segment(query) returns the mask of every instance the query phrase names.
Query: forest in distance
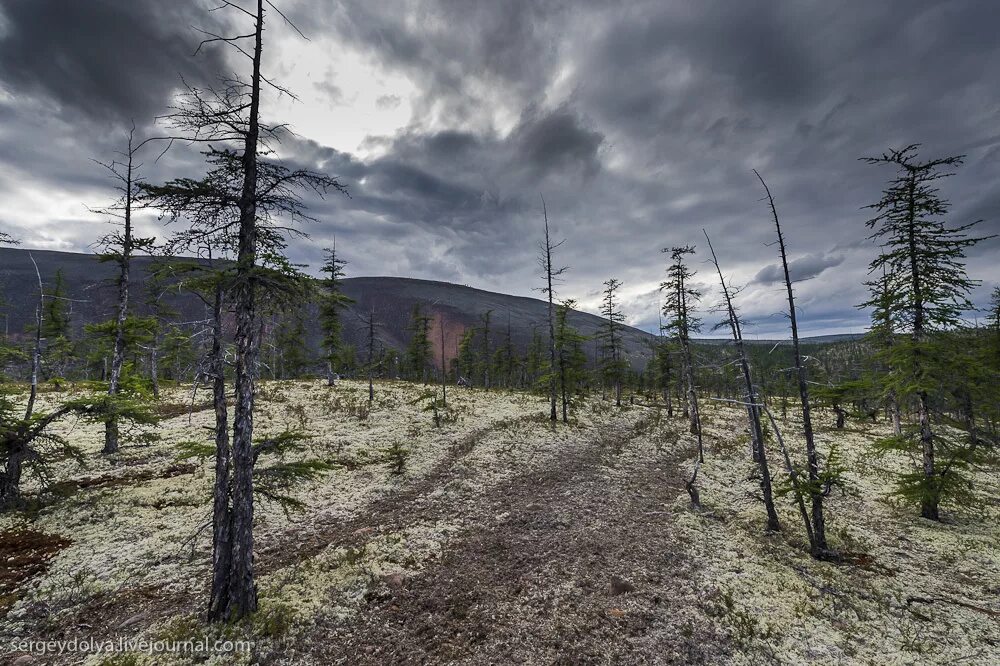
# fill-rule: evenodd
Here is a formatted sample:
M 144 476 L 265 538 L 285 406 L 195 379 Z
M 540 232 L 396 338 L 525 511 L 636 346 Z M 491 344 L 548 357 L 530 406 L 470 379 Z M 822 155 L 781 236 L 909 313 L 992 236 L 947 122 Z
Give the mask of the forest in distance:
M 22 267 L 0 290 L 8 324 L 0 345 L 0 635 L 13 663 L 169 664 L 422 663 L 991 663 L 1000 657 L 1000 286 L 984 310 L 971 299 L 983 282 L 966 268 L 971 251 L 994 238 L 980 221 L 955 219 L 948 180 L 965 167 L 965 155 L 934 155 L 917 142 L 858 157 L 856 168 L 882 187 L 878 200 L 856 202 L 873 256 L 865 282 L 866 331 L 813 339 L 802 324 L 794 259 L 802 247 L 764 168 L 747 172 L 761 199 L 747 202 L 746 224 L 768 229 L 788 335 L 765 343 L 750 336 L 746 294 L 727 268 L 740 248 L 707 226 L 675 246 L 647 239 L 661 266 L 655 333 L 632 329 L 623 307 L 623 282 L 612 275 L 593 277 L 600 312 L 585 314 L 566 290 L 562 254 L 577 240 L 552 231 L 559 212 L 537 194 L 535 300 L 439 284 L 351 275 L 351 244 L 331 243 L 315 278 L 288 253 L 290 239 L 308 240 L 314 197 L 351 197 L 365 186 L 279 158 L 289 127 L 268 115 L 262 91 L 289 92 L 262 67 L 272 24 L 299 31 L 274 3 L 222 1 L 241 30 L 205 36 L 198 49 L 234 49 L 245 67 L 210 86 L 184 85 L 148 135 L 132 123 L 118 152 L 94 163 L 110 182 L 108 203 L 94 210 L 113 223 L 92 259 L 38 261 L 21 239 L 0 231 L 3 254 Z M 153 182 L 143 170 L 181 145 L 198 147 L 202 163 Z M 159 238 L 140 236 L 137 217 L 154 215 L 163 228 Z M 49 646 L 86 638 L 88 649 L 66 655 Z M 95 649 L 125 636 L 134 643 Z

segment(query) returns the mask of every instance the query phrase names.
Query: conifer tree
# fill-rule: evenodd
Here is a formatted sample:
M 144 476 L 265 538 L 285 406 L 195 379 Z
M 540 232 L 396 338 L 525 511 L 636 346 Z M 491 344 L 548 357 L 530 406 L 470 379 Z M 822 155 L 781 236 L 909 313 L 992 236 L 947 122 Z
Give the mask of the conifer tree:
M 477 364 L 476 353 L 474 348 L 475 342 L 476 328 L 469 328 L 464 331 L 459 341 L 457 358 L 455 360 L 457 377 L 460 383 L 470 383 Z
M 63 269 L 57 269 L 52 287 L 44 299 L 45 309 L 43 319 L 42 336 L 46 341 L 46 365 L 48 369 L 47 376 L 65 377 L 69 374 L 76 358 L 76 346 L 72 339 L 71 318 L 69 308 L 70 300 L 67 293 Z
M 344 266 L 348 263 L 337 256 L 335 238 L 332 247 L 325 250 L 326 256 L 322 269 L 325 276 L 321 287 L 320 310 L 320 323 L 323 333 L 322 343 L 327 366 L 328 384 L 332 385 L 335 369 L 339 366 L 343 342 L 342 337 L 343 323 L 341 319 L 342 311 L 354 301 L 343 293 L 341 282 L 344 276 Z
M 922 517 L 939 521 L 939 502 L 967 482 L 960 475 L 960 465 L 938 465 L 937 456 L 942 451 L 956 461 L 968 443 L 952 435 L 951 429 L 942 426 L 940 416 L 945 410 L 947 400 L 941 378 L 946 372 L 940 346 L 941 333 L 959 328 L 963 314 L 973 308 L 968 296 L 977 282 L 967 276 L 963 259 L 967 250 L 983 239 L 968 235 L 976 222 L 952 227 L 945 222 L 950 203 L 941 196 L 936 182 L 953 174 L 951 170 L 963 163 L 962 155 L 921 161 L 916 144 L 893 150 L 876 157 L 861 158 L 868 164 L 895 168 L 896 176 L 888 183 L 879 201 L 867 207 L 875 212 L 866 225 L 873 230 L 869 238 L 880 246 L 880 255 L 869 265 L 872 272 L 884 270 L 895 316 L 905 334 L 883 356 L 891 370 L 881 378 L 886 391 L 891 391 L 903 402 L 915 402 L 917 425 L 903 428 L 900 436 L 884 441 L 884 447 L 911 452 L 918 448 L 922 469 L 901 477 L 900 494 L 919 503 Z M 865 305 L 872 308 L 881 305 L 875 293 Z
M 407 365 L 412 379 L 427 383 L 432 357 L 431 342 L 429 336 L 431 316 L 423 313 L 419 304 L 415 304 L 412 311 L 410 321 L 407 328 L 411 336 L 406 352 Z
M 510 312 L 508 310 L 504 340 L 502 344 L 496 351 L 494 357 L 494 364 L 500 379 L 508 389 L 515 385 L 515 377 L 517 370 L 517 354 L 514 345 L 512 335 Z
M 622 284 L 618 279 L 611 278 L 604 282 L 605 288 L 600 312 L 604 319 L 597 337 L 600 342 L 601 357 L 601 369 L 604 379 L 611 384 L 614 390 L 616 406 L 621 407 L 622 386 L 626 373 L 626 363 L 623 358 L 622 339 L 622 329 L 625 318 L 623 313 L 619 309 L 617 293 Z
M 569 316 L 576 306 L 575 300 L 567 299 L 559 304 L 556 313 L 556 342 L 558 377 L 562 419 L 564 423 L 568 423 L 568 410 L 584 381 L 586 370 L 586 356 L 582 345 L 588 338 L 577 331 L 569 322 Z
M 665 329 L 676 337 L 681 349 L 682 369 L 686 386 L 687 410 L 690 432 L 697 436 L 700 463 L 704 460 L 703 445 L 690 337 L 691 332 L 700 330 L 700 320 L 691 314 L 693 307 L 701 297 L 701 293 L 690 285 L 694 272 L 685 264 L 684 257 L 694 253 L 694 248 L 690 246 L 670 248 L 672 262 L 667 271 L 668 279 L 660 285 L 665 294 L 663 313 L 667 318 Z
M 366 354 L 365 369 L 368 382 L 368 402 L 372 403 L 374 399 L 374 377 L 381 364 L 381 360 L 377 355 L 377 346 L 380 342 L 377 332 L 382 325 L 376 318 L 374 306 L 372 306 L 367 316 L 359 316 L 364 328 Z M 442 335 L 442 355 L 443 353 L 443 333 Z
M 273 217 L 310 220 L 300 194 L 305 189 L 321 195 L 330 190 L 345 192 L 344 187 L 334 178 L 306 170 L 290 170 L 268 158 L 286 131 L 285 125 L 261 122 L 261 90 L 264 85 L 283 93 L 289 92 L 261 73 L 266 0 L 257 0 L 249 10 L 227 1 L 224 5 L 252 23 L 245 33 L 228 36 L 207 33 L 200 47 L 215 43 L 226 45 L 247 57 L 251 70 L 249 76 L 230 75 L 217 89 L 188 88 L 167 119 L 190 140 L 209 144 L 206 158 L 213 167 L 201 180 L 179 179 L 167 185 L 165 210 L 178 211 L 192 222 L 187 239 L 215 237 L 235 258 L 226 286 L 235 312 L 234 388 L 235 396 L 229 469 L 221 469 L 217 458 L 217 472 L 224 472 L 228 478 L 216 479 L 217 504 L 228 510 L 214 514 L 226 523 L 216 527 L 218 557 L 213 560 L 213 588 L 209 615 L 213 621 L 242 619 L 258 608 L 254 568 L 254 465 L 261 450 L 278 450 L 293 440 L 287 437 L 273 438 L 272 445 L 261 449 L 254 443 L 255 384 L 258 375 L 260 318 L 257 312 L 261 293 L 280 288 L 289 267 L 282 257 L 288 225 L 273 225 Z M 289 21 L 269 0 L 266 5 Z
M 524 363 L 526 377 L 525 381 L 526 385 L 533 389 L 538 388 L 539 379 L 543 377 L 548 377 L 548 365 L 545 358 L 544 343 L 541 335 L 537 327 L 532 328 L 532 337 L 526 352 L 525 365 Z M 549 385 L 546 381 L 546 389 Z
M 141 188 L 139 174 L 139 152 L 153 139 L 137 140 L 134 125 L 127 136 L 127 148 L 119 154 L 119 158 L 106 163 L 100 163 L 113 177 L 120 196 L 114 204 L 97 212 L 120 220 L 120 228 L 104 236 L 99 242 L 101 249 L 100 260 L 117 263 L 119 269 L 117 279 L 118 295 L 114 323 L 114 342 L 112 347 L 110 375 L 108 379 L 108 405 L 112 405 L 122 380 L 126 353 L 125 328 L 130 306 L 130 288 L 132 259 L 137 252 L 150 252 L 153 248 L 155 239 L 135 236 L 133 214 Z M 119 447 L 119 420 L 111 409 L 105 424 L 105 438 L 103 453 L 110 454 L 117 452 Z
M 276 376 L 285 379 L 301 378 L 307 372 L 310 361 L 306 340 L 305 320 L 302 306 L 291 305 L 279 313 L 277 318 L 279 322 L 274 333 L 274 342 L 278 352 L 279 367 L 274 369 Z
M 481 362 L 484 389 L 488 391 L 490 388 L 490 370 L 492 362 L 492 356 L 490 350 L 490 328 L 493 310 L 488 310 L 479 317 L 482 322 L 482 331 L 483 337 L 482 341 Z
M 873 373 L 869 374 L 868 381 L 878 392 L 888 412 L 893 425 L 894 435 L 898 437 L 902 434 L 902 419 L 900 403 L 895 389 L 891 384 L 878 380 L 878 373 L 883 372 L 893 373 L 889 362 L 892 356 L 891 350 L 895 343 L 899 330 L 897 294 L 893 288 L 888 274 L 884 266 L 879 277 L 864 282 L 870 291 L 871 297 L 867 304 L 858 307 L 871 307 L 871 324 L 866 337 L 876 351 L 871 361 Z

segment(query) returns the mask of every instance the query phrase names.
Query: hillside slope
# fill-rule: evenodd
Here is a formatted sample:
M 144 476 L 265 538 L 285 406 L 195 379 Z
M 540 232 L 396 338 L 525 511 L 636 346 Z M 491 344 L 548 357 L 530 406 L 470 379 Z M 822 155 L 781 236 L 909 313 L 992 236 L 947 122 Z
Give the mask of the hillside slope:
M 524 351 L 536 328 L 544 337 L 548 304 L 539 299 L 507 295 L 444 282 L 395 277 L 359 277 L 345 279 L 344 292 L 355 301 L 345 319 L 345 338 L 360 345 L 363 335 L 360 314 L 373 311 L 382 325 L 380 336 L 385 345 L 399 349 L 410 339 L 406 329 L 413 306 L 418 305 L 433 317 L 431 336 L 435 355 L 440 354 L 440 325 L 445 327 L 445 354 L 450 357 L 455 354 L 463 331 L 480 323 L 481 314 L 492 310 L 491 337 L 495 345 L 505 338 L 508 325 L 514 345 Z M 116 294 L 114 286 L 115 264 L 100 262 L 95 255 L 14 248 L 0 248 L 0 294 L 6 303 L 6 328 L 15 338 L 33 324 L 38 282 L 32 258 L 36 261 L 46 288 L 51 288 L 58 270 L 63 272 L 74 327 L 79 331 L 86 324 L 111 318 Z M 623 336 L 626 356 L 636 368 L 644 367 L 650 357 L 649 344 L 655 336 L 626 326 Z M 191 295 L 167 293 L 162 300 L 177 313 L 171 319 L 187 322 L 205 318 L 208 314 L 203 304 Z M 146 281 L 152 259 L 138 256 L 134 261 L 132 300 L 139 313 L 148 313 Z M 597 331 L 602 318 L 583 312 L 574 312 L 570 322 L 582 333 L 592 337 Z M 320 334 L 315 315 L 306 317 L 307 343 L 317 353 Z M 587 355 L 593 355 L 596 343 L 590 341 Z M 310 311 L 315 314 L 315 304 L 308 304 Z

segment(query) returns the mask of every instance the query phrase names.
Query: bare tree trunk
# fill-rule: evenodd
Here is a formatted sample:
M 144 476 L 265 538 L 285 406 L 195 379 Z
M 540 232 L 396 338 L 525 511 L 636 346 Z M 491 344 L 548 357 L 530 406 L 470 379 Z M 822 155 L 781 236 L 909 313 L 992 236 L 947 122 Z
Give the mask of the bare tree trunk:
M 764 410 L 769 419 L 773 429 L 784 459 L 786 470 L 794 491 L 796 501 L 810 545 L 811 550 L 815 551 L 816 547 L 816 539 L 810 519 L 809 512 L 808 514 L 798 480 L 798 474 L 793 466 L 786 446 L 776 421 L 768 408 L 764 406 Z
M 3 471 L 0 475 L 0 509 L 6 509 L 16 507 L 20 501 L 20 483 L 22 472 L 22 466 L 27 457 L 27 448 L 21 444 L 12 442 L 5 442 L 4 447 L 6 455 L 6 463 Z
M 154 398 L 159 399 L 160 395 L 159 387 L 158 366 L 158 343 L 155 339 L 150 351 L 150 377 Z
M 568 400 L 566 375 L 565 360 L 560 353 L 559 363 L 559 367 L 561 402 L 562 421 L 568 424 Z
M 889 409 L 893 427 L 894 435 L 899 436 L 902 434 L 901 413 L 899 402 L 894 392 L 890 397 Z
M 229 582 L 232 560 L 232 512 L 230 503 L 232 478 L 232 454 L 230 446 L 228 424 L 228 411 L 226 401 L 224 348 L 222 340 L 223 290 L 220 282 L 215 288 L 211 357 L 210 367 L 213 378 L 213 402 L 216 422 L 215 429 L 216 456 L 215 461 L 215 481 L 213 491 L 213 574 L 208 618 L 212 621 L 221 621 L 227 616 L 229 609 Z
M 685 486 L 691 500 L 692 506 L 697 509 L 701 507 L 700 500 L 700 495 L 696 485 L 697 478 L 700 467 L 700 465 L 703 461 L 700 457 L 695 461 L 694 469 L 691 478 L 685 482 Z
M 811 515 L 812 528 L 810 535 L 812 555 L 818 559 L 828 554 L 823 507 L 823 492 L 819 485 L 819 463 L 811 420 L 811 411 L 806 372 L 801 355 L 793 290 L 789 271 L 785 244 L 773 198 L 769 189 L 760 174 L 754 170 L 767 195 L 776 228 L 789 307 L 789 315 L 797 381 L 802 409 L 803 429 L 806 446 L 809 479 L 810 483 Z M 838 427 L 842 427 L 843 417 L 838 415 Z
M 934 479 L 936 475 L 935 464 L 935 455 L 933 433 L 930 422 L 930 410 L 928 404 L 928 397 L 926 392 L 921 391 L 918 395 L 918 418 L 920 426 L 920 435 L 922 450 L 923 473 L 926 479 Z M 921 516 L 936 521 L 940 520 L 939 511 L 939 499 L 936 493 L 923 493 L 921 501 Z
M 29 419 L 32 415 L 37 394 L 37 387 L 40 373 L 41 359 L 41 338 L 44 315 L 44 290 L 40 272 L 33 256 L 29 252 L 29 257 L 33 263 L 38 281 L 39 297 L 36 314 L 35 343 L 32 356 L 32 370 L 30 392 L 25 414 L 25 420 Z M 18 466 L 18 480 L 21 474 Z
M 373 374 L 374 370 L 373 365 L 374 358 L 375 326 L 375 316 L 374 307 L 371 309 L 369 320 L 367 360 L 368 398 L 370 405 L 374 400 L 373 380 Z
M 550 367 L 549 374 L 550 410 L 550 420 L 554 422 L 557 420 L 557 396 L 555 374 L 556 360 L 553 298 L 554 300 L 553 283 L 552 247 L 547 216 L 547 211 L 544 200 L 542 198 L 544 224 L 545 228 L 544 257 L 547 285 L 547 313 L 549 333 L 549 345 Z
M 445 338 L 444 321 L 442 315 L 440 324 L 441 364 L 441 369 L 442 373 L 441 377 L 442 391 L 442 407 L 447 407 L 447 392 L 446 388 L 447 384 L 447 370 L 445 352 Z
M 718 273 L 727 309 L 728 317 L 746 393 L 746 398 L 749 426 L 754 454 L 759 469 L 761 488 L 767 516 L 766 529 L 770 531 L 780 530 L 780 523 L 774 505 L 772 486 L 760 418 L 760 411 L 741 334 L 741 327 L 733 305 L 731 297 L 709 237 L 705 231 L 706 237 L 713 261 Z
M 671 381 L 671 367 L 669 359 L 669 356 L 667 356 L 666 366 L 664 370 L 664 375 L 663 398 L 666 405 L 668 417 L 672 418 L 674 414 L 672 396 L 670 389 Z
M 119 282 L 118 308 L 115 323 L 115 333 L 108 393 L 112 397 L 117 395 L 124 363 L 125 344 L 124 335 L 128 309 L 130 268 L 133 241 L 131 219 L 133 187 L 133 162 L 134 150 L 132 133 L 129 134 L 125 184 L 124 231 L 122 239 Z M 105 441 L 102 453 L 109 454 L 117 452 L 119 447 L 119 426 L 117 416 L 112 413 L 105 422 Z
M 257 240 L 256 198 L 257 194 L 257 150 L 258 146 L 262 37 L 264 15 L 263 0 L 257 0 L 249 120 L 242 159 L 244 179 L 239 204 L 239 232 L 236 268 L 237 278 L 235 291 L 236 319 L 235 407 L 233 439 L 233 546 L 229 601 L 226 619 L 241 619 L 257 610 L 257 593 L 254 576 L 253 550 L 254 542 L 253 456 L 252 451 L 256 347 L 254 339 L 256 313 L 254 271 L 256 262 Z

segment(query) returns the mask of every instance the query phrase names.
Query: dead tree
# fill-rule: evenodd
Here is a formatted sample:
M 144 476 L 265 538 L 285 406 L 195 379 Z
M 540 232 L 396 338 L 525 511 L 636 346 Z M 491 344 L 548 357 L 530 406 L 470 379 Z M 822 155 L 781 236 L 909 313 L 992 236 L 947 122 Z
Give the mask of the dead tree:
M 724 308 L 728 325 L 730 329 L 737 354 L 737 359 L 746 392 L 746 406 L 754 460 L 757 462 L 763 499 L 767 516 L 766 528 L 769 532 L 781 529 L 773 498 L 772 484 L 760 416 L 759 400 L 752 379 L 749 364 L 742 339 L 742 326 L 734 306 L 730 289 L 725 280 L 721 268 L 707 232 L 703 229 L 713 262 L 719 276 Z
M 445 350 L 445 329 L 443 316 L 441 316 L 439 325 L 440 331 L 441 372 L 442 404 L 443 409 L 447 407 L 447 370 Z
M 539 290 L 545 294 L 547 301 L 547 314 L 549 333 L 549 367 L 548 378 L 550 401 L 550 420 L 554 422 L 558 420 L 557 407 L 557 385 L 555 373 L 556 361 L 555 313 L 554 302 L 555 294 L 554 285 L 568 268 L 562 267 L 557 269 L 553 267 L 552 258 L 553 251 L 563 244 L 564 240 L 554 243 L 551 238 L 547 214 L 547 208 L 543 197 L 541 197 L 544 225 L 544 240 L 541 246 L 539 261 L 543 270 L 543 279 L 546 285 Z
M 374 393 L 373 382 L 375 363 L 375 345 L 378 340 L 376 330 L 383 325 L 376 320 L 374 304 L 367 316 L 358 315 L 359 320 L 362 322 L 366 337 L 366 367 L 368 383 L 368 400 L 370 405 L 374 399 Z
M 828 553 L 823 506 L 823 490 L 821 486 L 819 461 L 812 426 L 810 400 L 806 371 L 800 349 L 797 321 L 793 289 L 789 270 L 785 243 L 773 197 L 767 185 L 759 173 L 754 170 L 765 191 L 775 225 L 789 307 L 788 313 L 791 331 L 796 376 L 800 397 L 807 457 L 809 485 L 808 490 L 811 502 L 811 518 L 812 528 L 809 534 L 812 555 L 817 558 L 825 557 Z

